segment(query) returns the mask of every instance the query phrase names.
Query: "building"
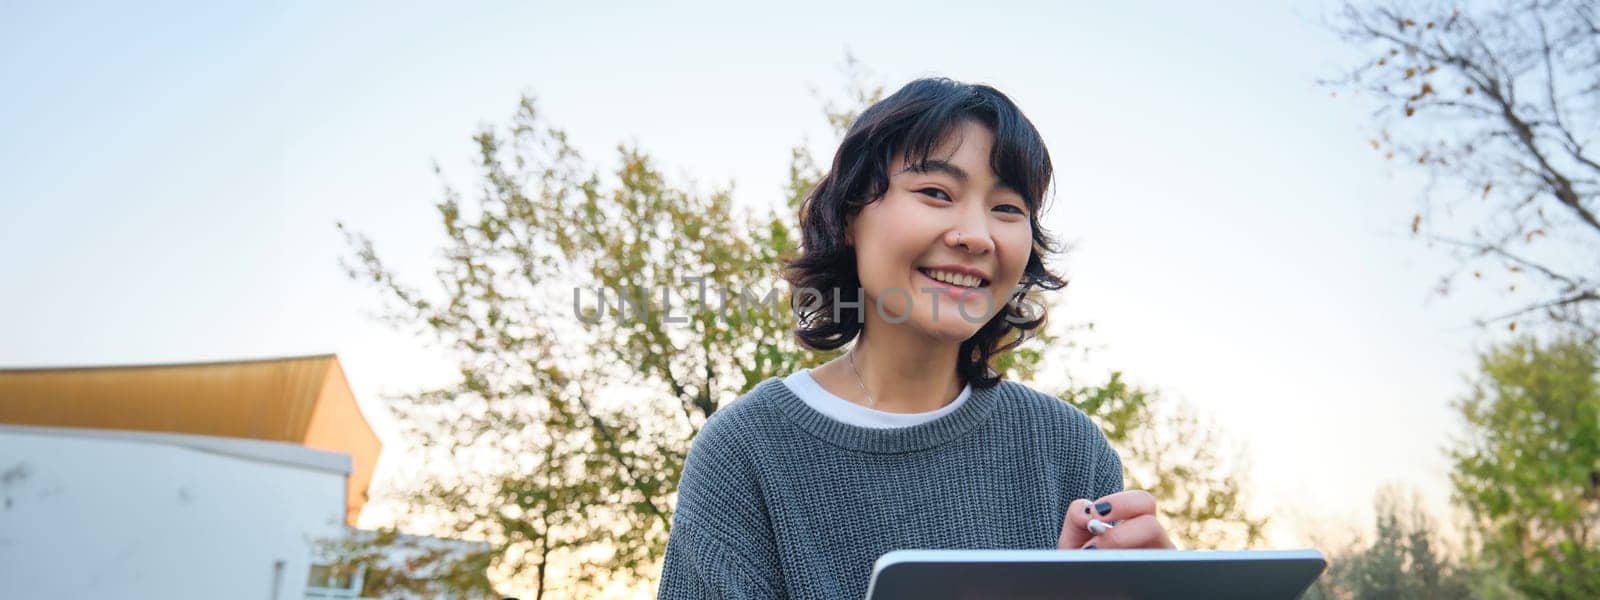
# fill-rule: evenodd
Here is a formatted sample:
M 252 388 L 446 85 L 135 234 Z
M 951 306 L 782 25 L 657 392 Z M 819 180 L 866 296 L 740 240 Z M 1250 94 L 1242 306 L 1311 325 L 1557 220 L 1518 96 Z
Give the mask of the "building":
M 193 434 L 289 443 L 349 455 L 353 468 L 346 484 L 345 522 L 353 526 L 367 497 L 367 492 L 382 445 L 360 410 L 336 356 L 332 354 L 274 359 L 184 364 L 0 370 L 0 424 Z
M 347 456 L 286 443 L 180 434 L 0 425 L 0 577 L 6 598 L 303 598 L 310 570 L 311 540 L 343 534 L 344 484 L 351 465 Z
M 342 573 L 318 562 L 320 541 L 359 538 L 364 532 L 352 529 L 363 506 L 382 445 L 359 409 L 335 355 L 170 365 L 0 370 L 0 576 L 6 597 L 105 598 L 357 598 L 364 572 Z M 412 537 L 465 554 L 488 550 L 485 544 Z

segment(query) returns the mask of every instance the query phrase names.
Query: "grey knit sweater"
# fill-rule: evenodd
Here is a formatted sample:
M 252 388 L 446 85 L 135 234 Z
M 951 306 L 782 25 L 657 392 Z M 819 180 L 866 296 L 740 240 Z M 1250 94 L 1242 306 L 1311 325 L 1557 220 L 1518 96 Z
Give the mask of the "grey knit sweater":
M 1122 490 L 1122 463 L 1097 426 L 1083 412 L 1055 398 L 1008 380 L 988 389 L 974 389 L 970 400 L 952 413 L 920 425 L 891 429 L 862 428 L 830 419 L 807 405 L 774 377 L 712 415 L 693 442 L 683 471 L 658 596 L 667 600 L 728 598 L 863 599 L 873 564 L 882 554 L 899 549 L 1055 549 L 1068 504 L 1076 498 L 1093 499 Z

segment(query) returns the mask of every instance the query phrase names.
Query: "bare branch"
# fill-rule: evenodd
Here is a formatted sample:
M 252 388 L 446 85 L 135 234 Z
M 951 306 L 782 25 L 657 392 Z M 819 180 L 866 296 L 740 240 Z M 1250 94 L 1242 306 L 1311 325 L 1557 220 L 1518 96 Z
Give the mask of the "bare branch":
M 1441 236 L 1433 235 L 1428 238 L 1433 241 L 1470 250 L 1480 255 L 1492 254 L 1506 259 L 1515 263 L 1520 266 L 1537 271 L 1551 279 L 1565 284 L 1567 291 L 1576 289 L 1582 285 L 1577 280 L 1557 272 L 1545 266 L 1505 250 L 1503 245 L 1486 244 L 1463 241 Z
M 1495 317 L 1478 321 L 1482 326 L 1498 322 L 1509 321 L 1521 316 L 1538 311 L 1550 311 L 1554 309 L 1590 302 L 1600 302 L 1600 291 L 1591 289 L 1570 294 L 1550 301 L 1535 303 Z
M 1600 103 L 1582 95 L 1600 91 L 1600 51 L 1592 3 L 1558 0 L 1463 6 L 1435 2 L 1419 7 L 1396 0 L 1378 0 L 1374 6 L 1345 3 L 1337 29 L 1347 40 L 1376 47 L 1371 58 L 1351 71 L 1339 84 L 1364 90 L 1379 103 L 1374 113 L 1383 134 L 1373 142 L 1389 159 L 1399 155 L 1431 173 L 1422 213 L 1433 214 L 1435 200 L 1459 183 L 1472 192 L 1447 199 L 1448 214 L 1485 214 L 1481 225 L 1460 224 L 1479 238 L 1483 229 L 1497 230 L 1500 240 L 1459 241 L 1460 236 L 1440 235 L 1427 238 L 1479 256 L 1494 256 L 1553 283 L 1563 298 L 1544 303 L 1555 320 L 1581 317 L 1567 309 L 1589 305 L 1581 298 L 1565 304 L 1559 301 L 1592 287 L 1582 262 L 1600 253 L 1600 205 L 1596 204 L 1600 162 L 1587 152 L 1589 132 L 1600 118 Z M 1513 249 L 1539 235 L 1557 245 L 1536 257 Z M 1561 208 L 1547 211 L 1541 206 L 1548 198 Z M 1574 87 L 1584 89 L 1577 97 L 1569 93 Z M 1552 219 L 1551 214 L 1573 217 Z

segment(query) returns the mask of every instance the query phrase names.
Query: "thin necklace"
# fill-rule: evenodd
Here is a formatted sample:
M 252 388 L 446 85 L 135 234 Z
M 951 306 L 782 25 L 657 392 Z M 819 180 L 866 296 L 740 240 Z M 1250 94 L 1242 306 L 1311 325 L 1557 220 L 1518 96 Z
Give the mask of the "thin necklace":
M 865 387 L 864 382 L 859 372 L 856 368 L 853 358 L 855 346 L 853 346 L 847 354 L 848 363 L 858 382 L 858 385 L 866 397 L 868 406 L 875 406 L 875 401 Z

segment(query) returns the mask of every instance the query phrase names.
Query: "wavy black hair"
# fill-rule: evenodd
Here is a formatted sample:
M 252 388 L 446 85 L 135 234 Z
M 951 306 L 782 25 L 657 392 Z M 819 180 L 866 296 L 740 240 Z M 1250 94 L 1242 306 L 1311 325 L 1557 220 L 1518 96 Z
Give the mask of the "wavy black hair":
M 914 165 L 924 165 L 940 140 L 962 122 L 971 121 L 986 126 L 996 138 L 989 157 L 991 167 L 1005 185 L 1021 193 L 1028 207 L 1034 242 L 1021 283 L 1001 311 L 961 345 L 956 368 L 965 382 L 978 389 L 997 385 L 1002 377 L 994 367 L 994 358 L 1026 341 L 1046 320 L 1046 309 L 1027 294 L 1034 289 L 1057 290 L 1067 286 L 1067 280 L 1046 269 L 1045 256 L 1057 251 L 1056 244 L 1037 220 L 1053 177 L 1051 158 L 1039 132 L 1006 95 L 987 85 L 962 83 L 944 77 L 914 80 L 862 112 L 844 136 L 828 170 L 800 206 L 801 250 L 798 256 L 785 262 L 782 275 L 794 291 L 789 300 L 799 322 L 793 332 L 803 346 L 816 350 L 834 350 L 854 340 L 864 326 L 855 251 L 845 240 L 846 221 L 888 192 L 892 157 L 899 151 Z M 813 291 L 809 302 L 795 302 L 802 291 Z

